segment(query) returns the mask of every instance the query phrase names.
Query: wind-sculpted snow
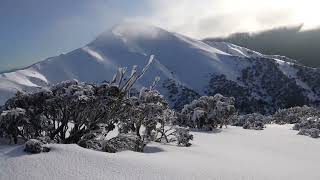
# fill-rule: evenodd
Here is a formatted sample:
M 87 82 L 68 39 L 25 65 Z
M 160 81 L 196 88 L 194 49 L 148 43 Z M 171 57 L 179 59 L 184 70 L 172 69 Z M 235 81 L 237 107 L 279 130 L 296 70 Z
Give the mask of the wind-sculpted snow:
M 0 75 L 0 104 L 2 104 L 18 90 L 33 91 L 66 80 L 77 79 L 84 82 L 97 83 L 111 79 L 120 66 L 130 68 L 136 65 L 139 71 L 146 63 L 150 55 L 155 55 L 155 60 L 144 77 L 139 80 L 136 87 L 150 86 L 155 76 L 159 76 L 161 80 L 157 87 L 161 93 L 166 95 L 172 105 L 181 109 L 183 105 L 181 102 L 190 103 L 193 99 L 202 95 L 210 95 L 217 93 L 228 96 L 233 95 L 238 101 L 237 107 L 242 111 L 249 112 L 258 111 L 264 113 L 272 112 L 279 108 L 286 108 L 290 106 L 304 104 L 312 105 L 318 103 L 320 99 L 320 89 L 317 84 L 320 78 L 320 73 L 315 73 L 312 79 L 302 77 L 306 75 L 310 76 L 315 70 L 294 64 L 294 60 L 281 56 L 264 55 L 260 53 L 228 43 L 212 42 L 203 42 L 175 33 L 170 32 L 157 27 L 135 23 L 123 23 L 103 33 L 90 43 L 69 53 L 50 58 L 24 69 Z M 287 102 L 289 97 L 278 97 L 274 91 L 280 91 L 280 94 L 287 94 L 288 85 L 291 93 L 298 96 L 299 102 Z M 170 87 L 177 87 L 177 94 L 172 94 Z M 277 101 L 277 105 L 273 107 L 273 101 Z M 215 81 L 219 78 L 219 86 Z M 226 87 L 233 88 L 225 91 Z M 249 106 L 244 108 L 238 106 Z

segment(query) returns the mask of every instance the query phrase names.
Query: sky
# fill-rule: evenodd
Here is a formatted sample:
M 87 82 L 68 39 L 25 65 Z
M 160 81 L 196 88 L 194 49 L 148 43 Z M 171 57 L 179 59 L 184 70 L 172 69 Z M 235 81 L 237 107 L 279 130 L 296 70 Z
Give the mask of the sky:
M 140 21 L 161 27 L 168 30 L 178 32 L 199 39 L 210 37 L 225 36 L 237 32 L 253 32 L 283 26 L 303 24 L 304 29 L 311 29 L 320 26 L 320 12 L 318 8 L 320 4 L 317 0 L 283 0 L 0 0 L 0 71 L 23 67 L 42 60 L 48 57 L 55 56 L 83 46 L 93 40 L 102 32 L 123 21 Z

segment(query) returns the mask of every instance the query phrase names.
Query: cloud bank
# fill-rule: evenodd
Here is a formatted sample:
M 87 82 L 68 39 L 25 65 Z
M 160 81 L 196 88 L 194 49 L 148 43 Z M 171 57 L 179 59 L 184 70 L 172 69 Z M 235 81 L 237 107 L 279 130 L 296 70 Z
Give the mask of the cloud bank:
M 281 26 L 303 24 L 306 29 L 314 28 L 320 24 L 318 20 L 320 16 L 320 12 L 318 8 L 320 4 L 317 0 L 243 0 L 161 0 L 150 0 L 149 3 L 151 13 L 146 16 L 135 17 L 130 19 L 147 22 L 170 30 L 180 32 L 193 37 L 200 38 L 215 36 L 222 36 L 241 31 L 252 32 Z

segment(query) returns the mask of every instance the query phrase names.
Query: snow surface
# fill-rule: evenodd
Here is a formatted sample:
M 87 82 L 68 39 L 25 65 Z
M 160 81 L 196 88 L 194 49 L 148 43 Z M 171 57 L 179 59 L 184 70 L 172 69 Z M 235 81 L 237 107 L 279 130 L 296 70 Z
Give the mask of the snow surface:
M 193 132 L 195 139 L 192 147 L 178 147 L 171 145 L 165 145 L 154 143 L 147 145 L 145 153 L 139 153 L 126 151 L 114 154 L 94 151 L 82 148 L 76 145 L 50 145 L 52 152 L 34 155 L 24 154 L 22 146 L 14 146 L 0 145 L 0 180 L 57 180 L 78 180 L 93 179 L 97 180 L 114 179 L 144 179 L 148 180 L 159 179 L 194 179 L 227 180 L 316 180 L 320 179 L 319 166 L 320 158 L 319 154 L 320 150 L 320 143 L 319 139 L 314 139 L 304 136 L 300 136 L 296 135 L 297 131 L 290 130 L 291 126 L 270 125 L 263 131 L 246 130 L 236 127 L 230 127 L 219 132 L 215 133 Z

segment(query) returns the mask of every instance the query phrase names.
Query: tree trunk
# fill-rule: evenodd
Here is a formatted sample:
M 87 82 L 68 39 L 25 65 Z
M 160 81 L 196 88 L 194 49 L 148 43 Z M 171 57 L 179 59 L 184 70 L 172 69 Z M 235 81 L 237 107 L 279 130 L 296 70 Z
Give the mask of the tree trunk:
M 136 127 L 136 135 L 140 138 L 141 138 L 140 131 L 141 126 L 140 125 Z

